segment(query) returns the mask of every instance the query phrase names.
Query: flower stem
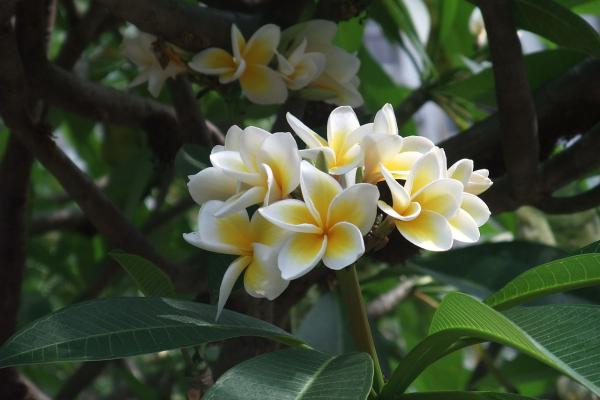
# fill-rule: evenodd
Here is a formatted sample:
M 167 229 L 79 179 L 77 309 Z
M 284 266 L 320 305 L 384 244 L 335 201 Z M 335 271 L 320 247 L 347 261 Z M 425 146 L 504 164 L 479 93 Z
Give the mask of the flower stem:
M 384 384 L 384 380 L 374 343 L 360 286 L 355 265 L 336 272 L 341 294 L 350 324 L 352 335 L 356 346 L 359 351 L 368 353 L 372 358 L 374 365 L 374 380 L 373 387 L 376 393 L 380 392 Z

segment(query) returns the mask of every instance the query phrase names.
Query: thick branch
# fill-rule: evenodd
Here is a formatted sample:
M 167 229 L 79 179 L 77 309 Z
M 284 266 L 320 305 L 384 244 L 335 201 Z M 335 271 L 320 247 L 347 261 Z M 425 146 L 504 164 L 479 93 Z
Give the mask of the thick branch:
M 228 48 L 230 44 L 230 33 L 231 25 L 235 24 L 243 31 L 251 33 L 260 26 L 259 18 L 238 13 L 227 12 L 206 7 L 200 7 L 181 0 L 97 0 L 97 2 L 109 8 L 113 14 L 136 25 L 142 31 L 155 34 L 176 45 L 188 50 L 199 50 L 208 47 L 215 47 Z
M 578 195 L 565 197 L 553 197 L 551 196 L 536 204 L 535 207 L 549 214 L 569 214 L 583 211 L 600 206 L 600 184 L 591 189 Z
M 168 80 L 168 83 L 178 120 L 181 127 L 181 134 L 184 142 L 208 146 L 212 145 L 214 141 L 211 133 L 197 101 L 192 90 L 190 83 L 185 76 L 180 76 L 175 79 Z
M 536 113 L 526 72 L 520 43 L 512 13 L 511 0 L 480 0 L 479 3 L 485 23 L 489 42 L 496 86 L 496 93 L 502 136 L 502 149 L 509 180 L 514 196 L 518 199 L 526 199 L 535 188 L 537 181 L 537 169 L 539 157 L 539 149 Z

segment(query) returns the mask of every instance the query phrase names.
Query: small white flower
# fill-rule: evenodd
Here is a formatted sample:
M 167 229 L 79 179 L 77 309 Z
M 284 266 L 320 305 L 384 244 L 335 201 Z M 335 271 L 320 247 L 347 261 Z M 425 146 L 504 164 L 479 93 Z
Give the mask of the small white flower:
M 156 40 L 155 36 L 145 33 L 140 33 L 136 36 L 123 39 L 123 53 L 130 61 L 137 65 L 140 74 L 130 83 L 130 86 L 135 86 L 148 81 L 148 90 L 154 97 L 158 97 L 166 79 L 175 77 L 177 75 L 186 71 L 186 66 L 174 57 L 169 59 L 167 65 L 163 66 L 157 58 L 153 46 Z
M 325 66 L 326 58 L 324 54 L 313 52 L 306 52 L 306 40 L 303 41 L 285 57 L 281 54 L 277 54 L 278 62 L 278 70 L 282 75 L 288 87 L 293 90 L 298 90 L 306 86 L 322 74 Z

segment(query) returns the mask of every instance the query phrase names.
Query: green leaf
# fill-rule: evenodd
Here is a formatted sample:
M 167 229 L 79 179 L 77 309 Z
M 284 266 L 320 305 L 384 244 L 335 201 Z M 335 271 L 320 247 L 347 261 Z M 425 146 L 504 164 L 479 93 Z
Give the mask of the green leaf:
M 367 398 L 371 388 L 373 376 L 373 364 L 371 358 L 365 353 L 356 353 L 334 356 L 307 349 L 291 349 L 262 355 L 237 365 L 225 373 L 205 395 L 204 400 L 317 400 L 328 399 L 351 400 L 363 400 Z
M 579 52 L 563 49 L 552 49 L 529 54 L 524 56 L 524 60 L 527 74 L 531 89 L 536 90 L 540 88 L 543 84 L 564 74 L 568 69 L 582 61 L 586 57 Z M 492 67 L 489 67 L 463 80 L 452 82 L 435 90 L 435 93 L 447 96 L 457 97 L 488 106 L 496 106 L 495 91 L 495 82 Z
M 522 29 L 538 34 L 552 41 L 561 46 L 581 51 L 597 57 L 600 57 L 600 37 L 593 27 L 588 24 L 584 19 L 555 1 L 551 0 L 517 0 L 513 2 L 513 11 L 517 26 Z
M 281 329 L 258 319 L 230 311 L 224 310 L 219 320 L 215 321 L 216 307 L 199 303 L 152 297 L 142 298 L 128 297 L 92 300 L 68 307 L 33 322 L 12 336 L 0 349 L 0 368 L 19 365 L 45 363 L 61 361 L 81 361 L 113 359 L 185 347 L 242 336 L 253 336 L 264 337 L 292 345 L 301 345 L 300 341 Z
M 136 255 L 130 254 L 113 252 L 109 255 L 114 259 L 123 267 L 135 283 L 140 292 L 146 296 L 169 297 L 173 297 L 175 293 L 175 289 L 173 283 L 167 274 L 150 261 Z
M 511 281 L 505 286 L 486 300 L 486 304 L 497 309 L 505 309 L 541 296 L 594 285 L 600 284 L 600 254 L 582 254 L 553 261 L 528 270 Z
M 431 363 L 452 349 L 465 338 L 497 342 L 516 349 L 574 378 L 596 393 L 600 393 L 600 376 L 597 372 L 600 365 L 600 339 L 596 334 L 600 329 L 600 307 L 569 305 L 532 307 L 513 310 L 503 314 L 467 295 L 459 293 L 453 293 L 446 296 L 434 316 L 430 329 L 430 335 L 414 348 L 400 364 L 383 390 L 383 398 L 387 399 L 404 392 L 417 375 Z
M 406 400 L 534 400 L 533 398 L 514 394 L 506 393 L 484 392 L 445 391 L 441 391 L 439 392 L 413 393 L 403 395 L 397 398 L 399 399 Z

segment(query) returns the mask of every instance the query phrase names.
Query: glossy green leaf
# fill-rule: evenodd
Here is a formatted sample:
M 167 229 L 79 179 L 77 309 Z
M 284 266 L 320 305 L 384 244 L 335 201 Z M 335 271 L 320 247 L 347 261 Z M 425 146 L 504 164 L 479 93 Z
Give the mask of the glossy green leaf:
M 139 256 L 131 254 L 113 252 L 110 256 L 114 259 L 123 267 L 135 283 L 140 292 L 146 296 L 169 297 L 173 297 L 175 293 L 175 289 L 173 283 L 167 274 L 151 262 Z
M 369 394 L 373 377 L 373 364 L 371 358 L 365 353 L 356 353 L 334 356 L 307 349 L 290 349 L 262 355 L 237 365 L 225 373 L 205 395 L 204 400 L 321 400 L 325 399 L 348 400 L 365 400 Z
M 538 34 L 552 41 L 561 46 L 581 51 L 597 57 L 600 56 L 600 37 L 596 31 L 582 18 L 567 8 L 553 0 L 517 0 L 513 2 L 513 11 L 517 26 L 522 29 Z
M 430 329 L 430 335 L 415 347 L 411 351 L 395 371 L 383 391 L 383 399 L 390 399 L 406 390 L 415 377 L 431 363 L 448 352 L 457 343 L 466 338 L 497 342 L 516 349 L 574 378 L 596 393 L 600 393 L 600 376 L 597 372 L 600 365 L 600 338 L 595 334 L 600 328 L 600 306 L 561 305 L 557 306 L 542 306 L 512 310 L 503 314 L 467 295 L 459 293 L 453 293 L 446 296 L 433 318 Z
M 215 321 L 216 307 L 199 303 L 152 297 L 140 298 L 131 297 L 99 299 L 77 304 L 56 312 L 33 322 L 12 336 L 0 349 L 0 368 L 17 365 L 47 363 L 59 361 L 81 361 L 111 359 L 191 346 L 243 336 L 259 336 L 294 345 L 302 344 L 299 340 L 281 329 L 258 319 L 230 311 L 224 310 L 219 319 Z
M 497 309 L 505 309 L 541 296 L 575 289 L 600 284 L 600 254 L 581 254 L 553 261 L 528 270 L 511 281 L 505 286 L 486 300 L 486 304 Z
M 438 392 L 412 393 L 403 395 L 397 398 L 399 399 L 404 400 L 534 400 L 533 398 L 509 393 L 481 392 L 451 391 L 442 391 Z

